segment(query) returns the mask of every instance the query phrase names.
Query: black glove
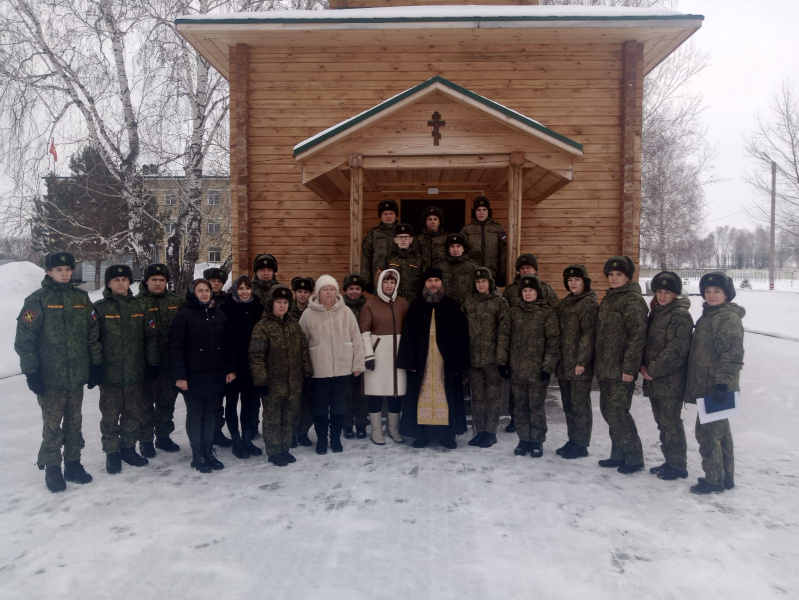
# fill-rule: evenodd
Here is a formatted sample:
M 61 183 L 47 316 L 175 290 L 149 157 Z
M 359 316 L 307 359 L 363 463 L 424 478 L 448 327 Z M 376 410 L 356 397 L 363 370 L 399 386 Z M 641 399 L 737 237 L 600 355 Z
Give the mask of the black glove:
M 549 381 L 551 377 L 551 374 L 545 371 L 541 371 L 540 374 L 540 381 L 542 382 Z
M 145 377 L 146 380 L 154 380 L 159 377 L 160 369 L 161 368 L 157 365 L 146 366 Z
M 267 385 L 257 386 L 257 390 L 259 397 L 264 396 L 268 396 L 269 392 L 269 386 Z
M 714 392 L 713 394 L 715 402 L 722 404 L 727 400 L 727 384 L 716 384 L 714 387 Z
M 375 360 L 376 359 L 372 358 L 365 361 L 365 368 L 371 371 L 374 371 L 375 367 Z
M 27 383 L 29 389 L 37 395 L 42 396 L 46 394 L 47 388 L 39 372 L 26 375 Z
M 509 371 L 509 367 L 506 365 L 500 365 L 497 367 L 499 373 L 502 378 L 506 380 L 509 379 L 510 372 Z
M 369 294 L 374 295 L 375 293 L 375 288 L 373 283 L 366 283 L 364 287 L 364 291 Z
M 87 385 L 88 389 L 92 389 L 98 385 L 102 383 L 102 365 L 91 365 L 89 377 Z

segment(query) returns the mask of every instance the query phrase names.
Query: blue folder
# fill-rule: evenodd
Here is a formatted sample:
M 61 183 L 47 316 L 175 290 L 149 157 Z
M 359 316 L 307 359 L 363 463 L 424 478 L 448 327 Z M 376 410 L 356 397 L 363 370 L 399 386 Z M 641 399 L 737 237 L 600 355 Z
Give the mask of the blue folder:
M 714 413 L 725 410 L 729 410 L 735 408 L 735 391 L 728 391 L 726 394 L 726 399 L 724 403 L 716 403 L 714 395 L 711 395 L 704 397 L 705 412 L 708 414 Z

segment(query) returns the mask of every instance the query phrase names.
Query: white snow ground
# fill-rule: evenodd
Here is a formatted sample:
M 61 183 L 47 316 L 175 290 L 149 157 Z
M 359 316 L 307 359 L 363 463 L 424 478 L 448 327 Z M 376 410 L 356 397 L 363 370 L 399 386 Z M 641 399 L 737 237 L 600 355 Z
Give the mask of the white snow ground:
M 174 439 L 183 447 L 177 455 L 160 454 L 142 469 L 125 466 L 121 475 L 107 476 L 100 447 L 98 390 L 87 391 L 84 400 L 84 464 L 96 479 L 86 487 L 69 484 L 65 493 L 50 494 L 35 466 L 41 427 L 39 409 L 22 376 L 0 380 L 4 402 L 0 472 L 0 598 L 205 598 L 333 599 L 390 598 L 638 599 L 799 598 L 799 453 L 795 442 L 799 419 L 798 342 L 751 334 L 746 336 L 746 364 L 742 376 L 744 415 L 732 423 L 736 448 L 736 489 L 701 498 L 687 492 L 702 470 L 693 433 L 694 407 L 686 408 L 690 478 L 666 483 L 646 472 L 626 477 L 595 465 L 610 452 L 607 431 L 594 393 L 594 437 L 588 458 L 566 462 L 553 454 L 565 440 L 565 424 L 554 387 L 548 400 L 549 436 L 543 459 L 513 457 L 516 436 L 500 432 L 498 445 L 485 451 L 467 447 L 463 436 L 456 451 L 414 450 L 407 444 L 378 447 L 365 440 L 345 440 L 345 453 L 317 458 L 312 449 L 297 449 L 297 464 L 280 470 L 257 458 L 241 461 L 222 449 L 225 471 L 202 476 L 190 469 L 182 402 L 179 398 Z M 762 321 L 762 326 L 799 339 L 796 294 L 744 292 L 737 298 L 749 311 L 744 323 Z M 636 396 L 633 411 L 644 445 L 647 468 L 662 462 L 648 401 Z M 3 342 L 0 359 L 10 361 L 8 345 Z M 692 298 L 695 316 L 701 311 L 698 298 Z

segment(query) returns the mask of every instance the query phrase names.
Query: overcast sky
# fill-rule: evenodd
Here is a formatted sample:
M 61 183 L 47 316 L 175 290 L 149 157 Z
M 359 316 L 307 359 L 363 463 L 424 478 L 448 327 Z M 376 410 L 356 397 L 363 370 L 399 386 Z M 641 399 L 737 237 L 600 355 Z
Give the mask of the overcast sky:
M 701 49 L 710 53 L 710 65 L 692 86 L 703 96 L 708 107 L 703 115 L 709 142 L 716 147 L 715 174 L 727 181 L 707 187 L 706 194 L 708 201 L 707 230 L 723 225 L 752 228 L 753 224 L 745 209 L 755 201 L 752 191 L 743 180 L 744 172 L 753 165 L 745 158 L 743 136 L 755 128 L 758 111 L 765 115 L 772 95 L 784 79 L 791 78 L 795 89 L 799 84 L 799 0 L 679 0 L 678 11 L 704 15 L 706 21 L 693 38 Z

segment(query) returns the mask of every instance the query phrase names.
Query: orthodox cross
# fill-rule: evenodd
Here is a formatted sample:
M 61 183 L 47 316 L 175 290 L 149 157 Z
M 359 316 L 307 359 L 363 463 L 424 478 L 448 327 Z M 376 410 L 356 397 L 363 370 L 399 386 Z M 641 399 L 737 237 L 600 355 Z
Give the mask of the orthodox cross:
M 441 120 L 441 114 L 437 111 L 432 114 L 432 120 L 428 121 L 427 125 L 433 127 L 433 130 L 431 134 L 434 139 L 434 145 L 439 147 L 439 141 L 442 137 L 439 131 L 439 127 L 444 127 L 446 124 L 446 122 Z

